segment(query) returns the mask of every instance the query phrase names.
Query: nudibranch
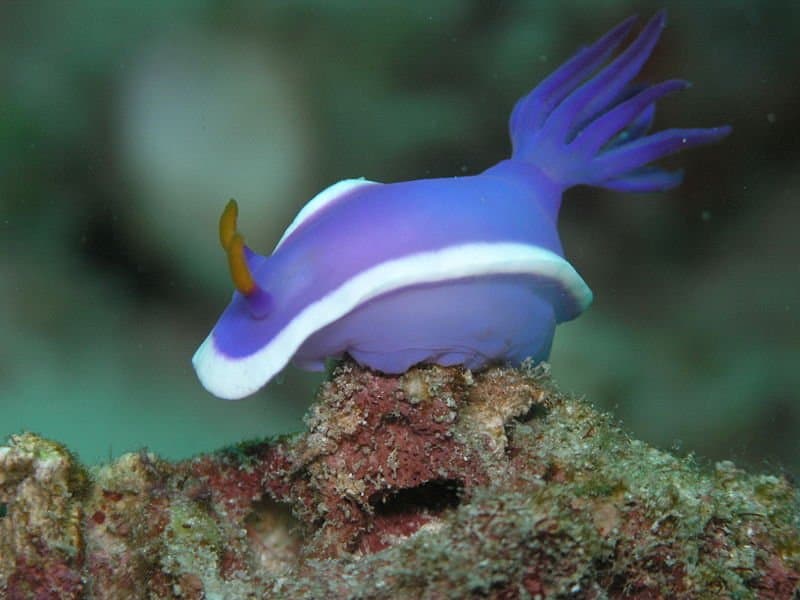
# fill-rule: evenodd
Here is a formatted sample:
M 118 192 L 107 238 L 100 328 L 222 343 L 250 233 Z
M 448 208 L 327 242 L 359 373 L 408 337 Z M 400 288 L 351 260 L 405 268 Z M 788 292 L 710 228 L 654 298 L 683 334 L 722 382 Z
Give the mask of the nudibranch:
M 656 100 L 689 85 L 678 79 L 647 86 L 632 83 L 651 53 L 666 22 L 663 11 L 649 21 L 632 43 L 611 59 L 633 25 L 631 17 L 576 54 L 516 103 L 510 118 L 511 156 L 478 175 L 383 184 L 363 179 L 346 179 L 324 190 L 306 204 L 286 230 L 271 255 L 263 257 L 250 249 L 237 229 L 237 206 L 230 201 L 220 220 L 220 241 L 227 255 L 235 291 L 228 307 L 192 359 L 199 379 L 213 395 L 233 400 L 256 392 L 290 362 L 309 370 L 322 370 L 326 359 L 347 354 L 360 364 L 387 373 L 401 373 L 416 363 L 458 364 L 474 370 L 492 362 L 519 363 L 528 356 L 538 361 L 548 358 L 556 324 L 573 319 L 590 305 L 593 293 L 564 255 L 556 226 L 564 190 L 583 183 L 626 193 L 666 190 L 679 184 L 683 174 L 649 166 L 653 161 L 684 149 L 721 140 L 731 128 L 669 129 L 650 134 Z

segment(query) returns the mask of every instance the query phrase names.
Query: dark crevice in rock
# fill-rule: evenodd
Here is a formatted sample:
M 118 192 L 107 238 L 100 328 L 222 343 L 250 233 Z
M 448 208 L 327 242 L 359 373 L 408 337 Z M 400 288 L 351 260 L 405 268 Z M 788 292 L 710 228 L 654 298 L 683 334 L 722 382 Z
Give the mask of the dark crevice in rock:
M 437 515 L 449 509 L 454 509 L 460 504 L 464 487 L 463 482 L 453 479 L 430 480 L 415 487 L 374 494 L 370 499 L 370 504 L 374 509 L 376 517 L 396 517 L 405 514 L 409 515 L 423 513 Z
M 529 409 L 523 414 L 519 416 L 516 420 L 517 421 L 525 423 L 537 419 L 543 419 L 548 415 L 549 411 L 543 404 L 533 403 Z

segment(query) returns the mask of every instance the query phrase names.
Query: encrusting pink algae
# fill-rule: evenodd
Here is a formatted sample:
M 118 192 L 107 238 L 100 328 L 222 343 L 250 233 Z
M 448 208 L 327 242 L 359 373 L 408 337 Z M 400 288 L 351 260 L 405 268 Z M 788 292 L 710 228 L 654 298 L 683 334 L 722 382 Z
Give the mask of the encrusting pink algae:
M 557 392 L 543 367 L 494 368 L 475 374 L 460 368 L 419 367 L 399 376 L 380 375 L 345 361 L 322 387 L 307 416 L 308 432 L 276 440 L 248 443 L 172 464 L 146 452 L 128 454 L 108 465 L 86 470 L 60 445 L 28 433 L 13 436 L 0 451 L 0 598 L 495 598 L 794 598 L 800 591 L 800 505 L 797 491 L 782 476 L 746 474 L 727 461 L 707 469 L 628 437 L 611 419 L 585 402 Z

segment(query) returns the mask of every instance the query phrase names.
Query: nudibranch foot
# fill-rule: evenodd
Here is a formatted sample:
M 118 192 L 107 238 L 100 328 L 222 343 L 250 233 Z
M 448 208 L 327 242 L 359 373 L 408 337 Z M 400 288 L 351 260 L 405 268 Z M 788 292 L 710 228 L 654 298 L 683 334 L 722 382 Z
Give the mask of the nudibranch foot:
M 633 82 L 652 51 L 666 22 L 662 11 L 647 23 L 638 36 L 612 60 L 635 21 L 628 19 L 582 50 L 515 104 L 509 123 L 513 155 L 477 175 L 382 184 L 364 180 L 344 180 L 319 193 L 297 214 L 268 258 L 249 250 L 236 227 L 237 207 L 231 201 L 220 218 L 220 239 L 237 293 L 192 360 L 203 386 L 219 397 L 234 399 L 256 392 L 291 361 L 302 368 L 320 369 L 327 358 L 348 354 L 361 364 L 386 373 L 401 373 L 419 361 L 478 369 L 492 363 L 518 364 L 528 357 L 541 361 L 548 357 L 556 325 L 576 317 L 590 305 L 593 293 L 565 257 L 556 226 L 563 192 L 573 185 L 588 184 L 621 191 L 646 192 L 671 188 L 680 183 L 682 174 L 651 166 L 654 161 L 683 149 L 719 141 L 731 128 L 672 129 L 650 134 L 657 100 L 688 87 L 683 80 L 670 80 L 648 86 Z

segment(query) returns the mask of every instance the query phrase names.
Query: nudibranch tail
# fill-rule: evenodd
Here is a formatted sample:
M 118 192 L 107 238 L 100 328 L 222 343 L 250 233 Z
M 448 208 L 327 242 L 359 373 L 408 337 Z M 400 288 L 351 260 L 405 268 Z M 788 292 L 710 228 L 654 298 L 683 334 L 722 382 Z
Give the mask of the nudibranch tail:
M 565 188 L 582 183 L 623 191 L 656 191 L 670 188 L 680 183 L 682 172 L 670 172 L 647 166 L 652 162 L 683 149 L 715 142 L 731 132 L 728 126 L 700 129 L 673 129 L 647 135 L 653 119 L 656 102 L 665 95 L 688 88 L 688 82 L 673 79 L 650 87 L 631 84 L 651 54 L 665 25 L 665 11 L 660 11 L 648 22 L 634 41 L 611 62 L 597 71 L 621 42 L 633 23 L 632 19 L 627 19 L 591 46 L 583 49 L 516 104 L 510 123 L 513 151 L 512 158 L 533 164 L 552 180 Z
M 251 252 L 244 243 L 244 239 L 237 229 L 238 205 L 234 199 L 230 199 L 221 215 L 219 223 L 219 231 L 220 243 L 226 253 L 232 281 L 236 290 L 242 294 L 246 301 L 249 310 L 256 318 L 264 318 L 268 313 L 272 304 L 272 300 L 269 294 L 259 286 L 254 277 L 248 264 L 247 255 Z

